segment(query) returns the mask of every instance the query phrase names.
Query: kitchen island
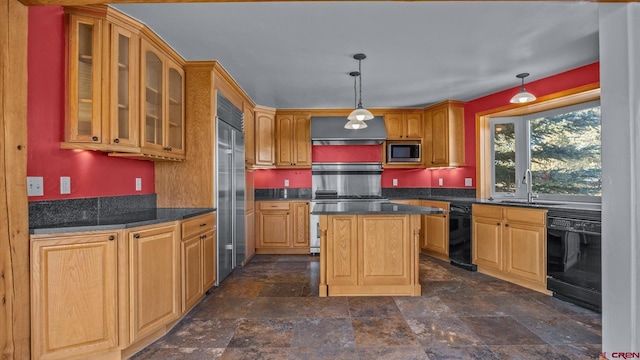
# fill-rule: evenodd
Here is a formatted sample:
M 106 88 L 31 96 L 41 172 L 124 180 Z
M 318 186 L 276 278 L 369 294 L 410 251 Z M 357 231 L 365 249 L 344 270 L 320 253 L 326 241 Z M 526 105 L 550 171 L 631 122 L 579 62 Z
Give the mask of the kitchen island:
M 320 276 L 319 293 L 320 297 L 331 296 L 421 296 L 421 287 L 419 280 L 419 243 L 421 224 L 421 215 L 443 213 L 443 209 L 376 201 L 370 202 L 342 202 L 316 204 L 311 213 L 320 216 Z

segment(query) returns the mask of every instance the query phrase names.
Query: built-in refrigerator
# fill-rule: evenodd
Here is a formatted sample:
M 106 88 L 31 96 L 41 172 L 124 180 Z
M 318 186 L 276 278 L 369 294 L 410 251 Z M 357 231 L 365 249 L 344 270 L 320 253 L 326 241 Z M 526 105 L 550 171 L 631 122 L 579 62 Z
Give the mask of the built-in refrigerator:
M 215 181 L 217 192 L 216 206 L 217 210 L 217 285 L 229 275 L 237 266 L 241 265 L 245 255 L 245 185 L 244 152 L 243 115 L 241 111 L 219 93 L 217 94 L 216 141 Z

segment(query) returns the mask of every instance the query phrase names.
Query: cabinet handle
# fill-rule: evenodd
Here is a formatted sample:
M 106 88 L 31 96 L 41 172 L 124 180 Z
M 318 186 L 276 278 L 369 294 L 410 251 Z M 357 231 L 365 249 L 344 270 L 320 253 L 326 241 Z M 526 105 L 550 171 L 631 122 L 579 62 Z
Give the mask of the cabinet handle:
M 140 234 L 134 234 L 134 238 L 139 239 L 140 238 Z
M 97 141 L 100 139 L 96 136 L 93 136 L 92 139 L 93 141 Z
M 201 238 L 203 239 L 206 239 L 207 237 L 207 235 L 205 234 L 204 235 L 203 234 Z
M 108 238 L 108 240 L 112 241 L 116 238 L 112 235 L 110 235 Z
M 168 151 L 172 151 L 172 147 L 168 147 L 168 149 L 167 147 Z
M 500 223 L 495 224 L 498 226 L 499 226 L 502 224 Z
M 115 140 L 114 138 L 114 143 L 119 143 L 119 139 L 117 137 Z
M 206 223 L 202 223 L 201 225 L 200 223 L 200 227 L 206 226 Z
M 505 227 L 508 227 L 509 226 L 508 222 L 506 225 L 505 223 Z

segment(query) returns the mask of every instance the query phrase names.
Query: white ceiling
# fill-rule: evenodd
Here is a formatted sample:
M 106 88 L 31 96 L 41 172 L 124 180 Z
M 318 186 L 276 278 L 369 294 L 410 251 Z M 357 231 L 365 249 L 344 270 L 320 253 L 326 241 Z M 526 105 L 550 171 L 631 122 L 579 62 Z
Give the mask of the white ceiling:
M 591 2 L 537 2 L 533 1 L 441 2 L 332 1 L 328 2 L 191 3 L 173 4 L 119 4 L 114 7 L 145 23 L 187 60 L 218 60 L 257 104 L 277 108 L 348 108 L 354 106 L 353 78 L 347 73 L 358 69 L 352 54 L 363 52 L 368 57 L 362 61 L 363 103 L 367 108 L 421 106 L 449 99 L 466 101 L 520 85 L 517 73 L 530 72 L 527 82 L 598 61 L 598 4 Z

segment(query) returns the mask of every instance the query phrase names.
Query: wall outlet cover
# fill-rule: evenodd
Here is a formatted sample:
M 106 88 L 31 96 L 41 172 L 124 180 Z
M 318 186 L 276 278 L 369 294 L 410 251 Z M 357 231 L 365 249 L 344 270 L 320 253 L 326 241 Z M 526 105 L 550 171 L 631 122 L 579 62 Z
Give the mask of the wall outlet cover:
M 28 175 L 27 180 L 27 188 L 28 196 L 44 196 L 43 177 L 29 177 Z
M 398 179 L 393 179 L 392 181 L 392 185 L 394 186 L 398 186 Z
M 472 178 L 465 178 L 465 185 L 466 187 L 470 187 L 473 186 L 472 183 Z
M 439 186 L 443 186 L 443 178 L 439 178 L 438 180 L 438 184 Z
M 136 178 L 135 181 L 135 190 L 138 191 L 142 191 L 142 179 L 140 178 Z
M 284 181 L 284 185 L 285 187 L 289 187 L 289 179 L 285 179 Z
M 60 177 L 60 194 L 71 194 L 71 185 L 70 181 L 71 181 L 70 177 L 65 176 L 61 176 L 63 177 Z

